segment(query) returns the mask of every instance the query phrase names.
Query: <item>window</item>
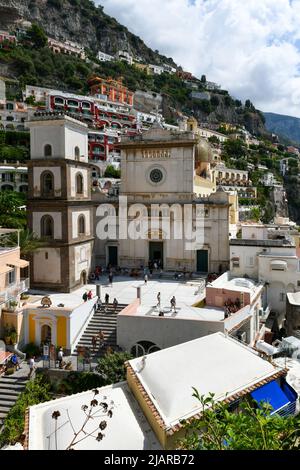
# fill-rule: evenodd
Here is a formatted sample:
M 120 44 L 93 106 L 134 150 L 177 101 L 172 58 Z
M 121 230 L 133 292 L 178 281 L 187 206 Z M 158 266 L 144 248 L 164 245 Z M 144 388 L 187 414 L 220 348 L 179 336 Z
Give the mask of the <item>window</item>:
M 74 150 L 75 159 L 78 160 L 79 160 L 80 156 L 80 150 L 78 146 L 76 146 Z
M 54 238 L 54 224 L 52 216 L 46 215 L 42 217 L 41 222 L 41 236 L 44 237 L 50 238 Z
M 80 215 L 78 219 L 78 234 L 80 235 L 84 235 L 85 233 L 85 217 L 84 215 Z
M 83 177 L 81 173 L 78 173 L 76 176 L 76 194 L 83 194 Z
M 254 257 L 247 257 L 246 260 L 247 260 L 246 262 L 248 267 L 253 267 L 254 265 Z
M 46 144 L 44 147 L 44 155 L 45 157 L 49 157 L 52 156 L 52 146 L 50 144 Z
M 41 187 L 43 196 L 50 196 L 54 194 L 54 181 L 53 174 L 50 172 L 45 172 L 47 173 L 43 173 L 42 178 Z
M 8 284 L 11 285 L 15 283 L 15 267 L 13 270 L 8 273 Z

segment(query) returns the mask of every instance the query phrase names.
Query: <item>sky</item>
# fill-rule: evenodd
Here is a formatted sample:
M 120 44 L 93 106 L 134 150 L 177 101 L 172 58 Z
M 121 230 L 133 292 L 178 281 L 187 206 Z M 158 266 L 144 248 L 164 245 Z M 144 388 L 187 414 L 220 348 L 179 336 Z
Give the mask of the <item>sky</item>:
M 236 98 L 243 100 L 250 99 L 259 110 L 300 117 L 300 0 L 99 0 L 95 4 L 101 4 L 107 14 L 115 18 L 132 32 L 142 38 L 148 46 L 166 56 L 173 58 L 176 63 L 197 76 L 206 75 L 208 80 L 216 82 L 226 89 Z

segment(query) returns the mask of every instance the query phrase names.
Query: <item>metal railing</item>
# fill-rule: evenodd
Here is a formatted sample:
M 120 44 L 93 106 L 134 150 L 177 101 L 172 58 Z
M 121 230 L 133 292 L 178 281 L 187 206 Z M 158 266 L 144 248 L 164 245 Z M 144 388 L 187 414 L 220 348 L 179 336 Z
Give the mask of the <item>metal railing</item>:
M 29 289 L 29 278 L 27 278 L 20 281 L 20 282 L 6 288 L 5 291 L 0 292 L 0 304 L 3 304 L 8 302 L 9 301 L 14 299 L 19 295 L 25 292 Z
M 277 415 L 281 417 L 285 417 L 290 416 L 295 414 L 296 410 L 296 401 L 293 401 L 273 412 L 270 414 L 273 416 Z

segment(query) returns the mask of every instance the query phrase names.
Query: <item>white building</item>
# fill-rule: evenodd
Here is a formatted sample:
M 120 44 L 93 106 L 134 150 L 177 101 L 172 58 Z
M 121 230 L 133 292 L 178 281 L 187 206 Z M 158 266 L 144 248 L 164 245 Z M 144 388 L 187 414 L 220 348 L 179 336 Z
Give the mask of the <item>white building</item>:
M 286 299 L 286 294 L 290 292 L 296 292 L 300 290 L 300 269 L 299 260 L 294 242 L 288 239 L 283 234 L 276 239 L 274 233 L 270 239 L 268 228 L 264 226 L 257 226 L 253 225 L 245 228 L 241 239 L 234 239 L 230 240 L 230 265 L 231 273 L 235 276 L 248 276 L 265 284 L 265 303 L 269 305 L 271 309 L 281 314 L 285 313 Z
M 117 60 L 123 61 L 131 65 L 133 64 L 133 57 L 128 51 L 124 50 L 119 50 L 116 54 L 115 56 Z
M 99 51 L 97 57 L 99 61 L 104 62 L 108 62 L 113 61 L 115 60 L 114 56 L 112 56 L 101 51 Z
M 22 166 L 19 164 L 2 164 L 0 167 L 0 190 L 11 190 L 19 192 L 23 192 L 26 193 L 28 189 L 28 170 L 26 166 Z
M 55 39 L 51 38 L 48 38 L 48 47 L 55 53 L 61 53 L 69 55 L 77 56 L 84 60 L 86 57 L 85 51 L 83 46 L 77 43 L 68 40 L 64 41 L 59 41 Z
M 156 75 L 160 75 L 165 72 L 165 67 L 163 66 L 161 66 L 149 64 L 148 67 L 151 72 Z
M 270 187 L 272 187 L 276 185 L 280 184 L 276 179 L 273 173 L 269 172 L 265 173 L 264 173 L 260 181 L 262 185 Z

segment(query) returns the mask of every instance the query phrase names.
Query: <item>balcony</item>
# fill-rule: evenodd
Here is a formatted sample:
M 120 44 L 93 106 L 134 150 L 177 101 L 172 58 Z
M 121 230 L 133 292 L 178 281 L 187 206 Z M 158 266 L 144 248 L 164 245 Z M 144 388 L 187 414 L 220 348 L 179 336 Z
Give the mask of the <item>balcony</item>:
M 14 300 L 17 296 L 25 292 L 29 289 L 29 278 L 25 278 L 27 279 L 23 279 L 18 283 L 6 288 L 4 292 L 0 292 L 0 305 L 9 302 L 10 300 Z

